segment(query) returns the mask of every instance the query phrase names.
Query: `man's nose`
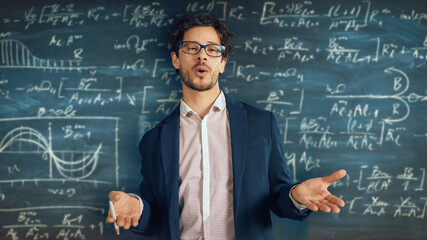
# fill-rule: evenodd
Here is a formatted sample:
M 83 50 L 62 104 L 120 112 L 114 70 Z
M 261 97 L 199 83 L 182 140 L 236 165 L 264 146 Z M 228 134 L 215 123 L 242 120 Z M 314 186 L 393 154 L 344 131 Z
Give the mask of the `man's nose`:
M 204 48 L 200 49 L 200 50 L 198 54 L 198 59 L 200 60 L 204 59 L 202 60 L 207 60 L 208 54 L 207 56 L 206 49 L 207 48 Z

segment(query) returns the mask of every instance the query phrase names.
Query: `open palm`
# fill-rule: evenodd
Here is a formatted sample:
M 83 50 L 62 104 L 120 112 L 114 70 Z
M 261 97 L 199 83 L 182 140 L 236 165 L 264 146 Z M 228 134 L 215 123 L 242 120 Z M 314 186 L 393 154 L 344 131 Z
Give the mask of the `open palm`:
M 317 211 L 319 210 L 329 213 L 331 210 L 336 213 L 340 212 L 340 207 L 344 207 L 345 204 L 343 200 L 331 194 L 328 189 L 331 183 L 340 179 L 346 175 L 346 170 L 340 170 L 335 172 L 328 176 L 324 177 L 315 178 L 307 180 L 297 185 L 292 191 L 292 197 L 297 201 L 313 211 Z

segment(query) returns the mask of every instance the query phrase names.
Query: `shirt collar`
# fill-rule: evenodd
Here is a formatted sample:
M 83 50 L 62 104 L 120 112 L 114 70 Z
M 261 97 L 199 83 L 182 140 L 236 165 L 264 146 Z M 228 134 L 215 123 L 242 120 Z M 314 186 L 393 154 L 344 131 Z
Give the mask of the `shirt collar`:
M 218 96 L 213 105 L 211 109 L 211 112 L 213 108 L 215 110 L 222 111 L 225 107 L 226 105 L 225 96 L 221 90 L 221 92 L 219 96 Z M 197 114 L 191 107 L 186 104 L 182 98 L 181 97 L 180 112 L 181 116 L 185 116 L 190 113 L 193 114 Z

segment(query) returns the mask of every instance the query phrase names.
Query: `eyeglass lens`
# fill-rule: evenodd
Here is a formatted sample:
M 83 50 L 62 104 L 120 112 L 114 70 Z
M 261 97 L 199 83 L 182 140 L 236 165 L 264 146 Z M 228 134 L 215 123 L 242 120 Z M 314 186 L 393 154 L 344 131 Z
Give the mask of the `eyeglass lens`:
M 197 54 L 201 50 L 202 46 L 199 44 L 195 42 L 184 42 L 182 46 L 184 53 L 191 54 Z M 221 56 L 222 54 L 222 49 L 220 45 L 214 44 L 209 44 L 205 46 L 205 50 L 208 55 L 213 56 Z

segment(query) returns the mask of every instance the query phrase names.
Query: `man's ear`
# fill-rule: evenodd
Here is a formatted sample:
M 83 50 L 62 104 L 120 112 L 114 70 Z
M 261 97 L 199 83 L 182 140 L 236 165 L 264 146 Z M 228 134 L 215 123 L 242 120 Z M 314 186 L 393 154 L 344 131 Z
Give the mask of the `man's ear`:
M 175 69 L 179 69 L 180 66 L 178 57 L 175 51 L 174 50 L 171 54 L 171 57 L 172 63 Z
M 221 61 L 220 72 L 222 74 L 224 72 L 225 66 L 227 62 L 227 58 L 223 58 Z

